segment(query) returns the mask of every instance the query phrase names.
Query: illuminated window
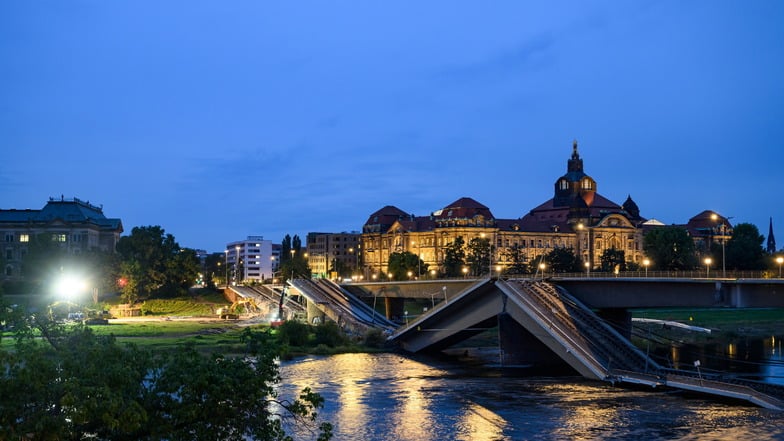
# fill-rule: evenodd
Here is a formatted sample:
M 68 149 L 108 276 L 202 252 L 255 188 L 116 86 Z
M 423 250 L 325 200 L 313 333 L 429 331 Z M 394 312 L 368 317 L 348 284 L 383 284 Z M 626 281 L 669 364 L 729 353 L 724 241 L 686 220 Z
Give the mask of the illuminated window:
M 67 235 L 65 234 L 52 234 L 52 240 L 56 242 L 65 243 L 67 239 Z
M 27 234 L 20 234 L 20 238 L 19 236 L 20 242 L 26 243 L 29 242 L 29 235 Z

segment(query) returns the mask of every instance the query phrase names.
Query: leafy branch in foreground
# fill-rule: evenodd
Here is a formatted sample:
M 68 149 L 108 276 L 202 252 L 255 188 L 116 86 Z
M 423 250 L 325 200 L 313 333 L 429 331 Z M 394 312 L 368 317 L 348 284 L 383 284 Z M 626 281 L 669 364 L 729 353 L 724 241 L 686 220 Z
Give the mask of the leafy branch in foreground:
M 291 440 L 283 431 L 281 420 L 294 417 L 298 427 L 314 427 L 317 417 L 316 410 L 323 406 L 323 398 L 306 388 L 293 402 L 279 400 L 274 387 L 281 381 L 276 362 L 277 347 L 269 332 L 246 329 L 241 338 L 247 347 L 245 357 L 229 357 L 201 354 L 192 347 L 183 346 L 162 355 L 156 355 L 130 344 L 120 345 L 113 336 L 99 336 L 83 325 L 67 328 L 46 319 L 7 315 L 0 320 L 13 327 L 16 341 L 12 349 L 0 349 L 0 368 L 4 374 L 0 379 L 0 439 L 46 439 L 75 440 L 87 437 L 109 440 Z M 319 440 L 331 439 L 331 425 L 324 423 L 318 427 Z

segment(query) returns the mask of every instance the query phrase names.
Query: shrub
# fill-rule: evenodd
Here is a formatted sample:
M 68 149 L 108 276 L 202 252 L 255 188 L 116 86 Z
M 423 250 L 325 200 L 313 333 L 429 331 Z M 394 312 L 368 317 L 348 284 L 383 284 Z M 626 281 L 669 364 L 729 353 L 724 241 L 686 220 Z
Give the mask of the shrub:
M 370 329 L 365 333 L 363 344 L 368 347 L 373 348 L 382 348 L 386 343 L 386 338 L 383 333 L 380 329 Z
M 310 335 L 310 326 L 301 322 L 293 321 L 284 321 L 277 329 L 279 339 L 282 344 L 292 346 L 305 346 L 308 344 Z
M 340 328 L 334 322 L 328 321 L 315 327 L 315 344 L 323 344 L 329 347 L 334 347 L 346 344 L 348 340 Z

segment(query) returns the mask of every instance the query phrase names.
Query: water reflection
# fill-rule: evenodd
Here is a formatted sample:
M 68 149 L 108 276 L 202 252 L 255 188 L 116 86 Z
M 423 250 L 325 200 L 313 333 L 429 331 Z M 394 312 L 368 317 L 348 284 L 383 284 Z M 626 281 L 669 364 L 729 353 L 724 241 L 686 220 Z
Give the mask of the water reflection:
M 650 439 L 784 439 L 784 412 L 775 412 L 748 406 L 684 396 L 678 392 L 646 389 L 626 389 L 573 377 L 526 377 L 515 371 L 492 371 L 482 367 L 472 367 L 439 359 L 410 358 L 392 354 L 347 354 L 327 357 L 313 357 L 282 363 L 281 370 L 284 382 L 280 390 L 281 396 L 293 396 L 303 387 L 310 386 L 327 400 L 321 418 L 334 424 L 336 440 L 420 441 L 437 440 L 471 440 Z M 316 439 L 312 432 L 299 431 L 294 438 L 299 440 Z
M 781 350 L 781 339 L 771 335 L 771 337 L 762 339 L 741 339 L 727 343 L 710 343 L 701 345 L 689 344 L 673 344 L 665 348 L 659 348 L 653 351 L 659 355 L 661 364 L 678 369 L 693 370 L 694 362 L 700 361 L 701 368 L 706 372 L 711 371 L 717 371 L 730 373 L 743 377 L 764 382 L 784 385 L 784 361 Z

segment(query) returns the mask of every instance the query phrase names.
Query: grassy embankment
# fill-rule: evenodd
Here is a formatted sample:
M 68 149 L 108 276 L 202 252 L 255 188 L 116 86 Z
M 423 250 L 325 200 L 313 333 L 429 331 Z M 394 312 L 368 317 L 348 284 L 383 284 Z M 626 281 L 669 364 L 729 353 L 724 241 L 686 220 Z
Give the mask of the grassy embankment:
M 244 346 L 240 339 L 242 332 L 249 327 L 254 330 L 267 331 L 270 324 L 218 319 L 216 310 L 231 305 L 220 292 L 199 290 L 191 297 L 184 298 L 147 300 L 139 305 L 143 315 L 137 318 L 124 318 L 110 319 L 108 325 L 90 325 L 97 335 L 113 335 L 120 343 L 129 343 L 155 351 L 165 351 L 184 344 L 192 345 L 202 352 L 217 352 L 225 354 L 243 353 Z M 331 326 L 310 326 L 302 324 L 270 330 L 278 338 L 284 356 L 292 356 L 300 354 L 322 354 L 375 351 L 382 344 L 377 335 L 369 335 L 350 338 L 341 335 Z M 106 310 L 119 301 L 118 299 L 107 299 Z
M 745 309 L 727 308 L 725 309 L 649 309 L 632 311 L 633 317 L 672 321 L 710 329 L 711 333 L 690 332 L 678 329 L 669 329 L 661 326 L 657 332 L 677 336 L 680 341 L 702 342 L 709 341 L 731 341 L 740 338 L 763 338 L 773 336 L 784 337 L 784 308 L 751 308 Z M 636 324 L 641 329 L 646 329 L 648 325 Z

